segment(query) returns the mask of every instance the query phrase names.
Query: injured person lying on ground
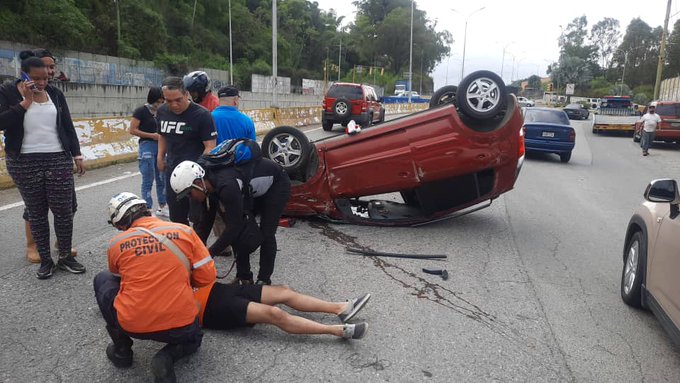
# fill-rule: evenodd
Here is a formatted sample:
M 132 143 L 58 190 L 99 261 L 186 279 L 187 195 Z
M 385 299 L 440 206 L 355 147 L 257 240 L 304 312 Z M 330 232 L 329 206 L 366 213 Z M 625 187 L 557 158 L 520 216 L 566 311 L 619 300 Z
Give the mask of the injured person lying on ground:
M 368 326 L 366 322 L 348 323 L 365 305 L 371 297 L 369 293 L 355 299 L 349 299 L 345 302 L 330 302 L 299 293 L 286 286 L 280 285 L 236 285 L 216 282 L 205 287 L 194 289 L 194 295 L 200 305 L 199 320 L 203 328 L 209 329 L 224 330 L 251 326 L 262 323 L 275 325 L 289 334 L 328 334 L 347 339 L 360 339 L 365 336 Z M 328 325 L 290 314 L 274 305 L 282 304 L 299 311 L 335 314 L 344 324 Z

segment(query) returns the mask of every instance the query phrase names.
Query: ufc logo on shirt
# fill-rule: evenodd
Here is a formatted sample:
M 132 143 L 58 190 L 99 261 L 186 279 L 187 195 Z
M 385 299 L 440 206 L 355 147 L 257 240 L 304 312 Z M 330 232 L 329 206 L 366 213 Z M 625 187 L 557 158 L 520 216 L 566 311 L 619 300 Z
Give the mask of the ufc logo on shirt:
M 183 130 L 182 129 L 186 124 L 185 122 L 169 121 L 161 121 L 161 132 L 164 133 L 171 133 L 174 131 L 175 134 L 183 134 Z

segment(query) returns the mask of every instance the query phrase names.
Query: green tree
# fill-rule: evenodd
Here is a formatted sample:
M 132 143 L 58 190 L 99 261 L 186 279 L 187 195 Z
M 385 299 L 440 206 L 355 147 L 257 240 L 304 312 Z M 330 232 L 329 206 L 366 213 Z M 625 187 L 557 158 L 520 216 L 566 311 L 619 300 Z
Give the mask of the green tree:
M 659 42 L 662 28 L 658 27 L 653 30 L 650 26 L 639 18 L 636 18 L 631 21 L 627 28 L 622 42 L 614 55 L 614 69 L 607 75 L 617 81 L 624 76 L 624 66 L 625 68 L 625 76 L 624 81 L 629 85 L 633 87 L 643 84 L 653 84 L 655 80 L 659 48 Z
M 676 20 L 672 31 L 667 42 L 666 59 L 667 64 L 664 71 L 664 77 L 668 78 L 680 76 L 680 20 Z
M 528 87 L 530 88 L 537 89 L 541 89 L 542 87 L 541 79 L 540 77 L 536 75 L 533 75 L 528 78 Z
M 620 38 L 620 25 L 618 20 L 611 18 L 605 18 L 592 26 L 590 34 L 590 40 L 595 48 L 600 60 L 601 67 L 604 69 L 610 69 L 611 67 L 612 57 L 618 46 Z

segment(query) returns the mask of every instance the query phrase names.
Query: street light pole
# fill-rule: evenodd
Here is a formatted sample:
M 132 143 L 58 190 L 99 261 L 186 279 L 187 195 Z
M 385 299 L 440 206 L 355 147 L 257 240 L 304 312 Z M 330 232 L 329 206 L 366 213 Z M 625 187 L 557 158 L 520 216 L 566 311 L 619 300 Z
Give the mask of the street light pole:
M 229 0 L 228 6 L 229 14 L 229 41 L 230 63 L 230 84 L 232 85 L 234 84 L 233 79 L 233 63 L 232 42 L 232 23 L 231 4 L 231 0 Z
M 507 47 L 514 43 L 514 41 L 512 41 L 504 46 L 503 49 L 503 55 L 502 59 L 500 75 L 502 79 L 503 78 L 504 66 L 504 61 Z
M 466 44 L 467 28 L 468 22 L 470 18 L 473 14 L 482 10 L 485 9 L 485 6 L 482 7 L 470 13 L 466 19 L 465 23 L 464 36 L 463 53 L 461 69 L 461 80 L 463 79 L 464 75 L 465 60 L 466 50 Z
M 272 59 L 273 63 L 272 70 L 273 81 L 272 100 L 272 107 L 277 107 L 277 43 L 277 0 L 273 0 L 272 3 Z
M 117 51 L 120 56 L 121 32 L 120 14 L 119 7 L 119 0 L 114 0 L 116 4 L 117 24 Z
M 408 85 L 409 83 L 408 96 L 408 103 L 411 104 L 412 82 L 412 73 L 413 39 L 413 24 L 414 4 L 414 0 L 412 0 L 411 13 L 410 31 L 409 64 Z

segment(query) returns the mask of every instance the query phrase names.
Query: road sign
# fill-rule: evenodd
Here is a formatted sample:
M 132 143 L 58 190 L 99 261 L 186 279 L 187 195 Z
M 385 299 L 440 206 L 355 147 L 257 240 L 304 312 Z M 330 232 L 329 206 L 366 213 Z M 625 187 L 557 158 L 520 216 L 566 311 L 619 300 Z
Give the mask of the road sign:
M 566 85 L 566 95 L 572 95 L 574 94 L 575 84 L 571 83 Z

